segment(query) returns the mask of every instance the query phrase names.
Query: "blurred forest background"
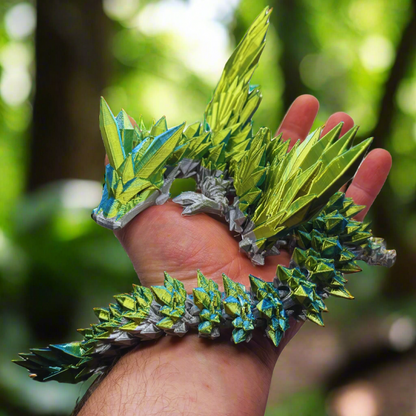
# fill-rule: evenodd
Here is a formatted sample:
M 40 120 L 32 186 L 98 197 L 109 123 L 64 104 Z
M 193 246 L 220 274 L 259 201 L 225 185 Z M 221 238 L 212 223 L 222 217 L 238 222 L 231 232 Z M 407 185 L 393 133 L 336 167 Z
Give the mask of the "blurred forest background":
M 362 274 L 351 278 L 349 287 L 356 301 L 330 300 L 325 330 L 308 323 L 285 351 L 278 363 L 269 399 L 267 416 L 406 416 L 415 414 L 416 268 L 416 0 L 103 0 L 79 0 L 26 2 L 3 0 L 0 4 L 0 312 L 1 331 L 0 352 L 0 415 L 68 415 L 87 385 L 60 385 L 54 382 L 42 384 L 31 381 L 26 372 L 9 361 L 27 348 L 76 339 L 76 329 L 95 321 L 91 307 L 108 304 L 113 294 L 128 291 L 137 278 L 129 261 L 110 231 L 98 227 L 88 216 L 100 198 L 104 153 L 98 127 L 99 97 L 103 94 L 116 114 L 122 107 L 137 118 L 141 113 L 148 122 L 166 114 L 169 125 L 202 120 L 203 111 L 231 51 L 255 17 L 268 4 L 274 7 L 266 50 L 253 81 L 262 85 L 264 100 L 255 119 L 255 127 L 266 125 L 275 130 L 294 97 L 306 93 L 314 94 L 322 103 L 316 126 L 322 125 L 332 112 L 347 111 L 360 126 L 360 138 L 375 136 L 374 147 L 386 147 L 393 155 L 393 170 L 371 213 L 375 234 L 385 237 L 389 246 L 398 249 L 398 261 L 392 270 L 366 268 Z

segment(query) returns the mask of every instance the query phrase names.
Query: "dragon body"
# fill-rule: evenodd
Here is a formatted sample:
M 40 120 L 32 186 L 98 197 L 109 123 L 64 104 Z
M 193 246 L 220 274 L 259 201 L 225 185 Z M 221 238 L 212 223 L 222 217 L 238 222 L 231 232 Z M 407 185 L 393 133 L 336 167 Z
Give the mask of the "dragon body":
M 278 266 L 274 280 L 269 283 L 251 275 L 249 289 L 223 275 L 224 292 L 220 292 L 217 284 L 198 271 L 198 286 L 188 295 L 182 283 L 165 273 L 165 285 L 147 288 L 135 284 L 132 293 L 115 296 L 116 303 L 94 310 L 100 323 L 79 331 L 84 337 L 82 341 L 53 345 L 23 354 L 16 363 L 28 369 L 35 380 L 76 383 L 104 370 L 121 354 L 141 342 L 159 337 L 165 334 L 182 336 L 191 329 L 196 329 L 201 337 L 217 338 L 222 328 L 232 328 L 232 339 L 236 343 L 250 340 L 255 327 L 263 328 L 268 338 L 277 346 L 289 326 L 288 319 L 309 320 L 323 326 L 322 312 L 327 310 L 325 302 L 330 295 L 351 299 L 344 275 L 361 271 L 357 261 L 362 260 L 373 265 L 391 266 L 395 259 L 395 250 L 386 250 L 384 240 L 373 237 L 369 226 L 353 219 L 365 206 L 358 206 L 338 190 L 353 177 L 371 142 L 371 138 L 354 145 L 357 128 L 352 129 L 340 138 L 341 124 L 322 137 L 322 128 L 313 132 L 302 142 L 297 142 L 289 151 L 289 141 L 283 141 L 281 136 L 273 137 L 268 128 L 261 128 L 254 134 L 252 118 L 262 99 L 259 87 L 249 85 L 264 48 L 271 9 L 266 8 L 254 22 L 228 61 L 204 115 L 204 122 L 168 128 L 164 116 L 147 129 L 142 119 L 135 124 L 123 109 L 115 118 L 105 100 L 101 100 L 100 127 L 109 163 L 106 167 L 102 200 L 91 216 L 98 224 L 111 229 L 120 229 L 147 207 L 164 204 L 170 197 L 170 190 L 176 179 L 194 178 L 197 190 L 181 193 L 172 200 L 182 206 L 184 215 L 206 213 L 218 215 L 228 222 L 230 231 L 238 236 L 240 248 L 257 265 L 262 265 L 266 256 L 277 255 L 282 247 L 293 253 L 289 267 Z

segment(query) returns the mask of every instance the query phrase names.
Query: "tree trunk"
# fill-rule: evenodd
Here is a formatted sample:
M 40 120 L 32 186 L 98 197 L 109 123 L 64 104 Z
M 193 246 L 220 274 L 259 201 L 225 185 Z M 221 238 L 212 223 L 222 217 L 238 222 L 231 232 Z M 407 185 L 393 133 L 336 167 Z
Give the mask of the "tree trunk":
M 307 55 L 315 52 L 315 48 L 311 40 L 310 33 L 310 29 L 304 15 L 304 7 L 302 2 L 298 0 L 274 0 L 270 4 L 276 10 L 271 16 L 271 22 L 275 27 L 281 42 L 282 52 L 278 63 L 283 73 L 284 82 L 283 103 L 283 107 L 286 111 L 295 99 L 299 96 L 306 93 L 310 93 L 310 89 L 303 84 L 300 75 L 300 64 L 303 58 Z
M 52 181 L 70 178 L 80 178 L 101 180 L 103 169 L 104 152 L 98 127 L 99 98 L 108 78 L 110 54 L 108 44 L 110 22 L 103 12 L 102 2 L 98 0 L 72 0 L 64 1 L 54 0 L 42 1 L 37 2 L 36 55 L 36 92 L 34 100 L 33 129 L 27 187 L 29 191 Z
M 409 290 L 416 291 L 416 280 L 411 277 L 411 271 L 416 269 L 416 257 L 412 249 L 405 241 L 404 234 L 407 224 L 408 217 L 405 213 L 409 210 L 391 201 L 393 191 L 388 181 L 375 202 L 372 209 L 374 229 L 375 233 L 384 236 L 389 247 L 395 248 L 398 252 L 397 263 L 388 273 L 388 278 L 385 282 L 384 289 L 385 295 L 399 297 L 405 295 L 410 295 Z M 371 135 L 374 137 L 373 147 L 385 147 L 392 130 L 394 116 L 396 112 L 395 99 L 399 85 L 410 69 L 413 63 L 416 50 L 414 41 L 416 37 L 416 0 L 413 0 L 413 12 L 407 25 L 404 29 L 396 51 L 396 58 L 386 83 L 380 106 L 378 121 Z M 402 138 L 407 141 L 411 138 Z

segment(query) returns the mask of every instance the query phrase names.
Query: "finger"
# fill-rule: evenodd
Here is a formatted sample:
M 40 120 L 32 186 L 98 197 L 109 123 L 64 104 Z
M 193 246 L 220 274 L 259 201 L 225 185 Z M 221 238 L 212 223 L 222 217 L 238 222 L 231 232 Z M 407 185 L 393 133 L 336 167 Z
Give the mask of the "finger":
M 290 148 L 295 144 L 297 140 L 304 140 L 307 136 L 312 126 L 319 109 L 319 102 L 313 95 L 302 95 L 295 100 L 287 112 L 276 134 L 283 133 L 283 140 L 291 139 Z
M 336 126 L 340 123 L 343 122 L 344 124 L 341 130 L 340 136 L 341 135 L 342 136 L 354 126 L 354 122 L 352 118 L 347 114 L 343 112 L 338 112 L 333 114 L 332 114 L 328 119 L 322 132 L 322 137 L 326 134 Z
M 382 188 L 388 176 L 391 167 L 392 161 L 390 153 L 383 149 L 374 149 L 367 156 L 359 168 L 351 184 L 346 193 L 346 197 L 351 197 L 356 205 L 364 205 L 367 207 L 354 218 L 357 220 L 362 221 Z

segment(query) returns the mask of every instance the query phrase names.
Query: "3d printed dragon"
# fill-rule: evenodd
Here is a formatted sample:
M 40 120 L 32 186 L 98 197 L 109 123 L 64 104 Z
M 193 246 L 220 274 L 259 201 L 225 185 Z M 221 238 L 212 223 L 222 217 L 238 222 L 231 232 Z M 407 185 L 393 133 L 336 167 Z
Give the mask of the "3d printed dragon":
M 198 271 L 198 286 L 191 295 L 187 294 L 182 283 L 165 273 L 165 285 L 148 288 L 135 284 L 132 293 L 115 296 L 116 302 L 108 307 L 94 309 L 100 323 L 78 331 L 85 337 L 82 341 L 53 345 L 22 354 L 16 363 L 28 369 L 35 380 L 76 383 L 104 370 L 122 353 L 142 341 L 156 338 L 166 334 L 181 336 L 194 327 L 202 337 L 218 337 L 222 328 L 231 328 L 234 342 L 249 341 L 254 327 L 261 327 L 274 344 L 278 345 L 288 325 L 289 316 L 323 325 L 321 312 L 327 310 L 324 302 L 329 295 L 352 298 L 345 286 L 346 280 L 343 275 L 360 271 L 357 260 L 362 260 L 372 265 L 392 266 L 395 259 L 395 250 L 387 250 L 382 239 L 374 238 L 366 225 L 353 219 L 365 206 L 358 206 L 338 190 L 353 177 L 372 139 L 353 145 L 356 127 L 340 138 L 341 124 L 322 137 L 320 128 L 289 150 L 289 142 L 273 136 L 268 128 L 261 128 L 254 134 L 252 118 L 261 101 L 260 88 L 249 84 L 264 48 L 270 11 L 267 7 L 254 22 L 228 61 L 212 98 L 206 109 L 203 123 L 168 128 L 164 117 L 147 129 L 142 120 L 134 125 L 123 109 L 115 118 L 105 101 L 101 100 L 100 127 L 109 163 L 106 167 L 102 200 L 91 216 L 98 224 L 111 229 L 121 228 L 142 211 L 151 206 L 165 203 L 169 199 L 172 183 L 179 178 L 194 178 L 197 190 L 180 193 L 173 201 L 183 206 L 183 214 L 211 213 L 225 218 L 231 231 L 240 236 L 239 246 L 256 265 L 263 265 L 265 256 L 278 254 L 282 246 L 293 254 L 289 268 L 278 266 L 274 282 L 267 282 L 250 275 L 250 290 L 223 275 L 224 293 L 220 292 L 217 284 Z

